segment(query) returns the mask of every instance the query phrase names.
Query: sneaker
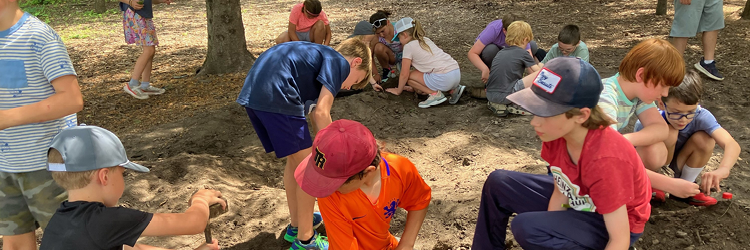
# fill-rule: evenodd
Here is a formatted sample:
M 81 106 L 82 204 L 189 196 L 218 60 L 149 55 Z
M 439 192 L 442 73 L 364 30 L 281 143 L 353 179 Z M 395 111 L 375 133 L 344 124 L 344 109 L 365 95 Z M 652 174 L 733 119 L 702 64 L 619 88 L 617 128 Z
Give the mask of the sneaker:
M 661 202 L 665 202 L 666 200 L 666 195 L 664 191 L 658 189 L 652 188 L 652 200 L 653 200 Z
M 503 117 L 507 116 L 509 112 L 508 111 L 507 106 L 508 105 L 495 103 L 488 101 L 488 109 L 492 111 L 495 115 L 502 117 Z
M 449 100 L 450 105 L 451 104 L 455 104 L 458 102 L 466 87 L 467 86 L 459 85 L 451 91 L 451 96 Z
M 150 97 L 142 91 L 139 87 L 135 87 L 131 88 L 129 84 L 126 84 L 123 88 L 124 91 L 134 97 L 138 99 L 147 99 Z
M 390 69 L 384 68 L 382 69 L 381 78 L 381 82 L 385 83 L 385 81 L 386 83 L 389 77 Z
M 146 89 L 140 88 L 144 94 L 149 95 L 159 95 L 165 93 L 165 89 L 152 86 L 153 85 L 149 85 Z
M 528 116 L 534 115 L 528 111 L 524 109 L 520 106 L 516 104 L 509 104 L 511 105 L 507 105 L 507 109 L 508 113 L 513 114 Z
M 447 99 L 443 94 L 441 91 L 438 91 L 434 94 L 430 94 L 427 100 L 423 101 L 418 104 L 418 107 L 423 108 L 428 108 L 442 103 L 446 101 Z
M 314 235 L 311 242 L 308 244 L 302 244 L 299 239 L 295 239 L 290 249 L 288 250 L 328 250 L 329 246 L 328 240 L 326 236 L 322 236 L 316 232 L 314 232 Z
M 709 64 L 705 64 L 703 58 L 701 58 L 701 59 L 698 63 L 694 64 L 694 66 L 697 70 L 701 72 L 710 78 L 720 81 L 724 79 L 723 75 L 721 75 L 716 67 L 716 61 L 713 61 L 713 62 Z
M 700 193 L 696 195 L 691 197 L 685 198 L 672 197 L 673 199 L 687 203 L 691 205 L 698 206 L 711 206 L 717 204 L 717 200 L 715 198 L 708 196 L 703 193 Z
M 284 238 L 288 242 L 292 243 L 296 240 L 298 233 L 298 228 L 296 227 L 292 227 L 290 223 L 286 228 L 286 232 Z M 313 230 L 315 230 L 320 227 L 323 223 L 323 221 L 322 216 L 320 212 L 314 212 L 313 217 Z

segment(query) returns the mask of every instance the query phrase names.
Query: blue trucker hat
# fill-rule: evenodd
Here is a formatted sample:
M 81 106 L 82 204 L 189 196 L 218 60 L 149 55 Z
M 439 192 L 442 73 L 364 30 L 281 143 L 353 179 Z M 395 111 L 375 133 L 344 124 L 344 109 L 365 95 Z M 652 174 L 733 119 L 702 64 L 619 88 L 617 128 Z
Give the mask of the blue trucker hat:
M 533 114 L 542 117 L 549 117 L 558 115 L 566 112 L 574 108 L 592 108 L 596 107 L 603 88 L 602 82 L 599 74 L 593 66 L 577 57 L 559 57 L 549 61 L 539 72 L 533 82 L 532 86 L 507 96 L 507 99 L 519 105 Z
M 105 129 L 95 126 L 82 125 L 62 130 L 52 141 L 51 147 L 60 152 L 65 163 L 48 163 L 48 171 L 59 172 L 80 172 L 112 167 L 116 166 L 120 166 L 140 172 L 149 172 L 148 168 L 129 161 L 126 154 L 124 147 L 118 137 L 113 133 Z

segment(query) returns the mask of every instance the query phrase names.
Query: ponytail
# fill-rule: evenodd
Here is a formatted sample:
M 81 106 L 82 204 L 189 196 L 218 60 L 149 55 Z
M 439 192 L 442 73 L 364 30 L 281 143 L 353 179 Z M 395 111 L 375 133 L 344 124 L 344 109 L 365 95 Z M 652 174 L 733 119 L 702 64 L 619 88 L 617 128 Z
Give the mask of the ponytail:
M 404 32 L 408 32 L 413 38 L 419 42 L 420 46 L 421 47 L 425 50 L 433 54 L 433 53 L 431 49 L 424 39 L 425 37 L 425 32 L 420 22 L 415 20 L 413 22 L 414 27 L 408 29 Z

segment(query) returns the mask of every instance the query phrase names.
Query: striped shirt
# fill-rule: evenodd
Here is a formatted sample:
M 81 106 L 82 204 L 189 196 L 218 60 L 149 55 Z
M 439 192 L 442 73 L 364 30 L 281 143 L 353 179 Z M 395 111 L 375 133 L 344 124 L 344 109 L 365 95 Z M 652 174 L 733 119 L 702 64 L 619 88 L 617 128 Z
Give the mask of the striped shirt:
M 66 49 L 61 39 L 54 30 L 45 23 L 25 12 L 22 18 L 17 23 L 7 30 L 0 31 L 0 110 L 7 110 L 39 102 L 55 94 L 51 81 L 62 76 L 76 74 Z M 23 125 L 0 130 L 0 171 L 14 173 L 28 172 L 46 169 L 47 153 L 52 139 L 60 130 L 77 125 L 77 118 L 75 114 L 71 114 L 60 119 Z
M 602 80 L 604 86 L 598 104 L 602 111 L 618 123 L 610 125 L 612 128 L 622 133 L 621 129 L 627 126 L 630 118 L 634 114 L 639 115 L 646 110 L 652 108 L 656 108 L 655 103 L 645 103 L 637 98 L 629 100 L 623 92 L 617 80 L 619 73 L 613 76 Z

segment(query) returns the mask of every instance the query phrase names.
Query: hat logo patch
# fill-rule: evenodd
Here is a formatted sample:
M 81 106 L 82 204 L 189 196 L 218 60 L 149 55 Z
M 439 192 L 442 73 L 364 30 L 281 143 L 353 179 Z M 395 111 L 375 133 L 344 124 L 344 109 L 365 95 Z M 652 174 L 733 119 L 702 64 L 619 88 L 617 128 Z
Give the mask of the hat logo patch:
M 551 71 L 544 67 L 539 73 L 533 82 L 536 86 L 542 89 L 551 94 L 553 93 L 563 78 Z
M 324 166 L 326 162 L 325 154 L 323 153 L 316 147 L 316 154 L 314 159 L 315 163 L 315 165 L 321 169 L 324 169 Z

